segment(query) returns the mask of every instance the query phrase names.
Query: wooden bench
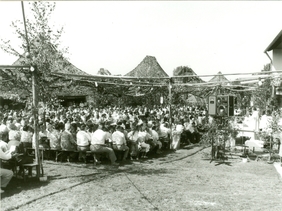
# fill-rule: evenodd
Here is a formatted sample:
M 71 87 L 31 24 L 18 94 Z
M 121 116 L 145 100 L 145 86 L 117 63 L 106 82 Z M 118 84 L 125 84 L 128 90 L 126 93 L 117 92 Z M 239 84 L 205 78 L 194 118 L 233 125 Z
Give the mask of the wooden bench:
M 40 154 L 42 158 L 42 162 L 43 160 L 44 152 L 46 156 L 47 154 L 49 159 L 51 158 L 50 153 L 54 152 L 55 156 L 55 161 L 58 162 L 60 156 L 64 154 L 68 155 L 67 156 L 67 161 L 70 162 L 69 155 L 71 153 L 78 153 L 81 151 L 76 151 L 60 150 L 48 148 L 42 148 L 38 150 L 40 150 Z M 85 151 L 87 157 L 89 157 L 93 158 L 93 164 L 95 165 L 100 163 L 100 161 L 95 159 L 95 154 L 98 155 L 103 156 L 101 157 L 106 157 L 105 152 L 101 152 L 99 153 L 95 152 L 95 153 L 89 150 L 87 151 Z M 28 148 L 28 154 L 31 156 L 35 156 L 35 149 L 33 148 Z M 123 152 L 115 151 L 115 152 L 118 158 L 119 156 L 119 154 Z
M 114 150 L 114 152 L 117 158 L 117 160 L 122 160 L 124 155 L 124 152 L 126 151 L 120 150 Z
M 35 169 L 37 169 L 38 165 L 37 163 L 33 163 L 29 164 L 23 164 L 22 166 L 23 168 L 22 175 L 25 182 L 27 177 L 28 176 L 32 177 L 32 170 L 35 166 Z M 41 175 L 44 175 L 44 172 L 42 164 L 41 167 Z M 39 179 L 40 175 L 39 174 L 38 176 L 36 172 L 36 177 L 38 177 Z M 28 172 L 28 174 L 26 174 L 26 169 Z
M 105 152 L 98 152 L 86 151 L 86 156 L 92 156 L 93 158 L 93 164 L 96 165 L 101 163 L 101 161 L 96 159 L 97 155 L 103 157 L 107 157 Z
M 78 151 L 59 150 L 55 149 L 47 148 L 39 148 L 40 154 L 42 160 L 43 162 L 44 156 L 45 153 L 45 157 L 46 155 L 49 160 L 51 158 L 50 153 L 54 152 L 55 156 L 55 160 L 56 162 L 58 161 L 58 157 L 64 153 L 72 153 L 70 152 L 78 153 Z M 27 154 L 30 156 L 34 156 L 35 158 L 35 149 L 33 148 L 27 148 Z
M 70 162 L 70 154 L 73 153 L 79 153 L 79 152 L 75 150 L 76 151 L 72 150 L 62 150 L 64 149 L 59 150 L 51 149 L 51 151 L 55 151 L 55 159 L 56 163 L 58 161 L 58 157 L 61 155 L 64 155 L 65 154 L 67 158 L 67 162 Z

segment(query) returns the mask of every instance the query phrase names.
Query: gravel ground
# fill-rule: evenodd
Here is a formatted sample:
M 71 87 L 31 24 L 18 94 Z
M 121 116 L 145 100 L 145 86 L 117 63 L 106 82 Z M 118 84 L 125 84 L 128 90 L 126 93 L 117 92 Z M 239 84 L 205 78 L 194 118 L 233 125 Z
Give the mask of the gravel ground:
M 140 161 L 129 162 L 117 168 L 111 168 L 107 164 L 98 166 L 77 164 L 57 163 L 45 160 L 44 169 L 48 176 L 48 182 L 37 182 L 30 179 L 24 183 L 22 180 L 16 179 L 12 180 L 8 190 L 2 195 L 1 204 L 1 210 L 100 210 L 208 210 L 227 210 L 231 211 L 244 210 L 265 210 L 282 211 L 282 200 L 281 177 L 277 172 L 273 164 L 269 164 L 265 161 L 251 161 L 244 164 L 238 155 L 229 156 L 228 161 L 210 162 L 209 153 L 211 148 L 202 148 L 198 146 L 194 146 L 156 158 Z

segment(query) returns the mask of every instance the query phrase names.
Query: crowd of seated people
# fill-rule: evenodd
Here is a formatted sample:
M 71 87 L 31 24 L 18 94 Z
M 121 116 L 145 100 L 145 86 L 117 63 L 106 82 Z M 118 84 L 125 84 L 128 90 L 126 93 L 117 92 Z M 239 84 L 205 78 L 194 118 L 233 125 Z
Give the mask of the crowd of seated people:
M 144 106 L 134 107 L 111 107 L 101 108 L 73 106 L 66 108 L 60 106 L 57 108 L 47 108 L 44 112 L 39 115 L 38 125 L 39 127 L 39 147 L 46 149 L 57 150 L 72 152 L 79 152 L 69 154 L 71 159 L 86 162 L 86 152 L 91 151 L 95 155 L 95 159 L 98 163 L 100 154 L 106 154 L 112 165 L 116 165 L 118 151 L 122 152 L 122 161 L 145 158 L 149 155 L 159 154 L 168 149 L 178 150 L 181 143 L 193 144 L 199 142 L 200 137 L 198 127 L 206 116 L 206 110 L 200 107 L 186 106 L 177 106 L 173 108 L 171 113 L 172 121 L 169 121 L 169 111 L 167 107 L 158 107 L 148 108 Z M 0 128 L 4 142 L 8 143 L 9 148 L 12 145 L 18 146 L 21 142 L 26 148 L 35 148 L 34 135 L 34 120 L 31 113 L 24 111 L 2 110 L 0 116 L 1 123 Z
M 81 162 L 87 162 L 87 153 L 90 152 L 94 157 L 95 162 L 100 163 L 101 157 L 106 156 L 112 167 L 120 164 L 116 162 L 119 158 L 122 162 L 129 160 L 135 160 L 144 159 L 162 153 L 167 150 L 176 150 L 180 149 L 182 145 L 190 145 L 199 143 L 201 134 L 205 132 L 202 128 L 209 119 L 206 108 L 193 106 L 177 106 L 172 106 L 170 113 L 168 107 L 162 106 L 156 106 L 149 108 L 144 106 L 130 107 L 113 107 L 97 108 L 90 106 L 76 106 L 51 108 L 47 108 L 39 114 L 38 122 L 39 136 L 39 147 L 43 149 L 49 149 L 53 151 L 67 151 L 70 160 Z M 35 149 L 34 134 L 34 118 L 32 112 L 23 110 L 7 110 L 2 109 L 0 112 L 0 139 L 2 152 L 10 155 L 7 156 L 1 155 L 1 159 L 8 159 L 12 157 L 9 153 L 9 149 L 13 146 L 17 147 L 21 146 L 27 149 Z M 1 180 L 5 181 L 3 188 L 8 184 L 13 174 L 9 171 L 5 172 L 2 169 Z

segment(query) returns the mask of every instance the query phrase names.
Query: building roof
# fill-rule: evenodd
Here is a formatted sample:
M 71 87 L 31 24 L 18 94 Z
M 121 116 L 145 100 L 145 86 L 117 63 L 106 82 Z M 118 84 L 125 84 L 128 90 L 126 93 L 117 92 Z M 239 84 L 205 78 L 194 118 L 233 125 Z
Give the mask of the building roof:
M 62 56 L 60 60 L 53 61 L 54 65 L 56 62 L 64 65 L 59 65 L 57 66 L 61 68 L 52 69 L 52 72 L 62 73 L 71 74 L 86 75 L 90 75 L 75 66 Z M 40 48 L 40 43 L 44 45 L 44 47 L 49 49 L 51 54 L 52 53 L 54 54 L 58 53 L 58 51 L 55 46 L 51 43 L 49 42 L 45 43 L 41 43 L 41 39 L 45 39 L 41 37 L 43 36 L 39 36 L 30 41 L 30 47 L 33 48 Z M 25 64 L 25 57 L 26 51 L 25 51 L 20 58 L 19 58 L 11 65 L 21 65 Z
M 110 71 L 106 70 L 108 69 L 100 68 L 98 72 L 97 71 L 97 75 L 111 75 Z
M 69 74 L 87 75 L 89 75 L 89 74 L 81 70 L 68 61 L 67 59 L 63 58 L 64 62 L 65 63 L 64 68 L 57 70 L 52 70 L 52 72 L 62 73 Z M 22 57 L 18 59 L 11 65 L 22 65 L 24 64 L 24 60 L 26 60 Z
M 176 83 L 200 83 L 205 82 L 202 79 L 197 76 L 197 75 L 190 67 L 186 66 L 180 66 L 175 69 L 174 68 L 173 75 L 173 82 Z M 190 77 L 185 77 L 186 76 L 192 76 Z M 194 76 L 196 77 L 191 77 Z M 181 77 L 182 75 L 183 77 Z
M 168 77 L 168 75 L 162 68 L 157 61 L 155 57 L 151 56 L 146 56 L 138 66 L 128 73 L 124 75 L 126 76 L 139 77 Z
M 229 82 L 229 80 L 220 72 L 218 72 L 217 75 L 216 75 L 208 82 Z
M 266 52 L 270 51 L 274 49 L 281 48 L 282 50 L 282 29 L 279 33 L 269 45 L 265 50 L 264 52 Z

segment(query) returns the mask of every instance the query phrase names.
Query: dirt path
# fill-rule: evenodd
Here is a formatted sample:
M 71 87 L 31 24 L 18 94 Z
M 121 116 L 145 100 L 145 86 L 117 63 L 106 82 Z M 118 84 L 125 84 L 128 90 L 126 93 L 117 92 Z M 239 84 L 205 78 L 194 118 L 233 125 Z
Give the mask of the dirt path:
M 24 184 L 20 181 L 15 185 L 16 191 L 8 192 L 1 202 L 1 210 L 38 210 L 163 210 L 228 210 L 232 211 L 243 210 L 281 210 L 282 202 L 281 178 L 273 166 L 262 161 L 258 162 L 254 161 L 242 164 L 240 157 L 235 156 L 227 163 L 216 163 L 206 159 L 210 149 L 202 149 L 198 146 L 190 149 L 184 149 L 160 158 L 147 160 L 143 162 L 134 162 L 120 167 L 116 170 L 111 169 L 104 165 L 94 168 L 90 163 L 88 166 L 48 163 L 44 165 L 49 178 L 48 182 L 35 183 L 31 181 Z

